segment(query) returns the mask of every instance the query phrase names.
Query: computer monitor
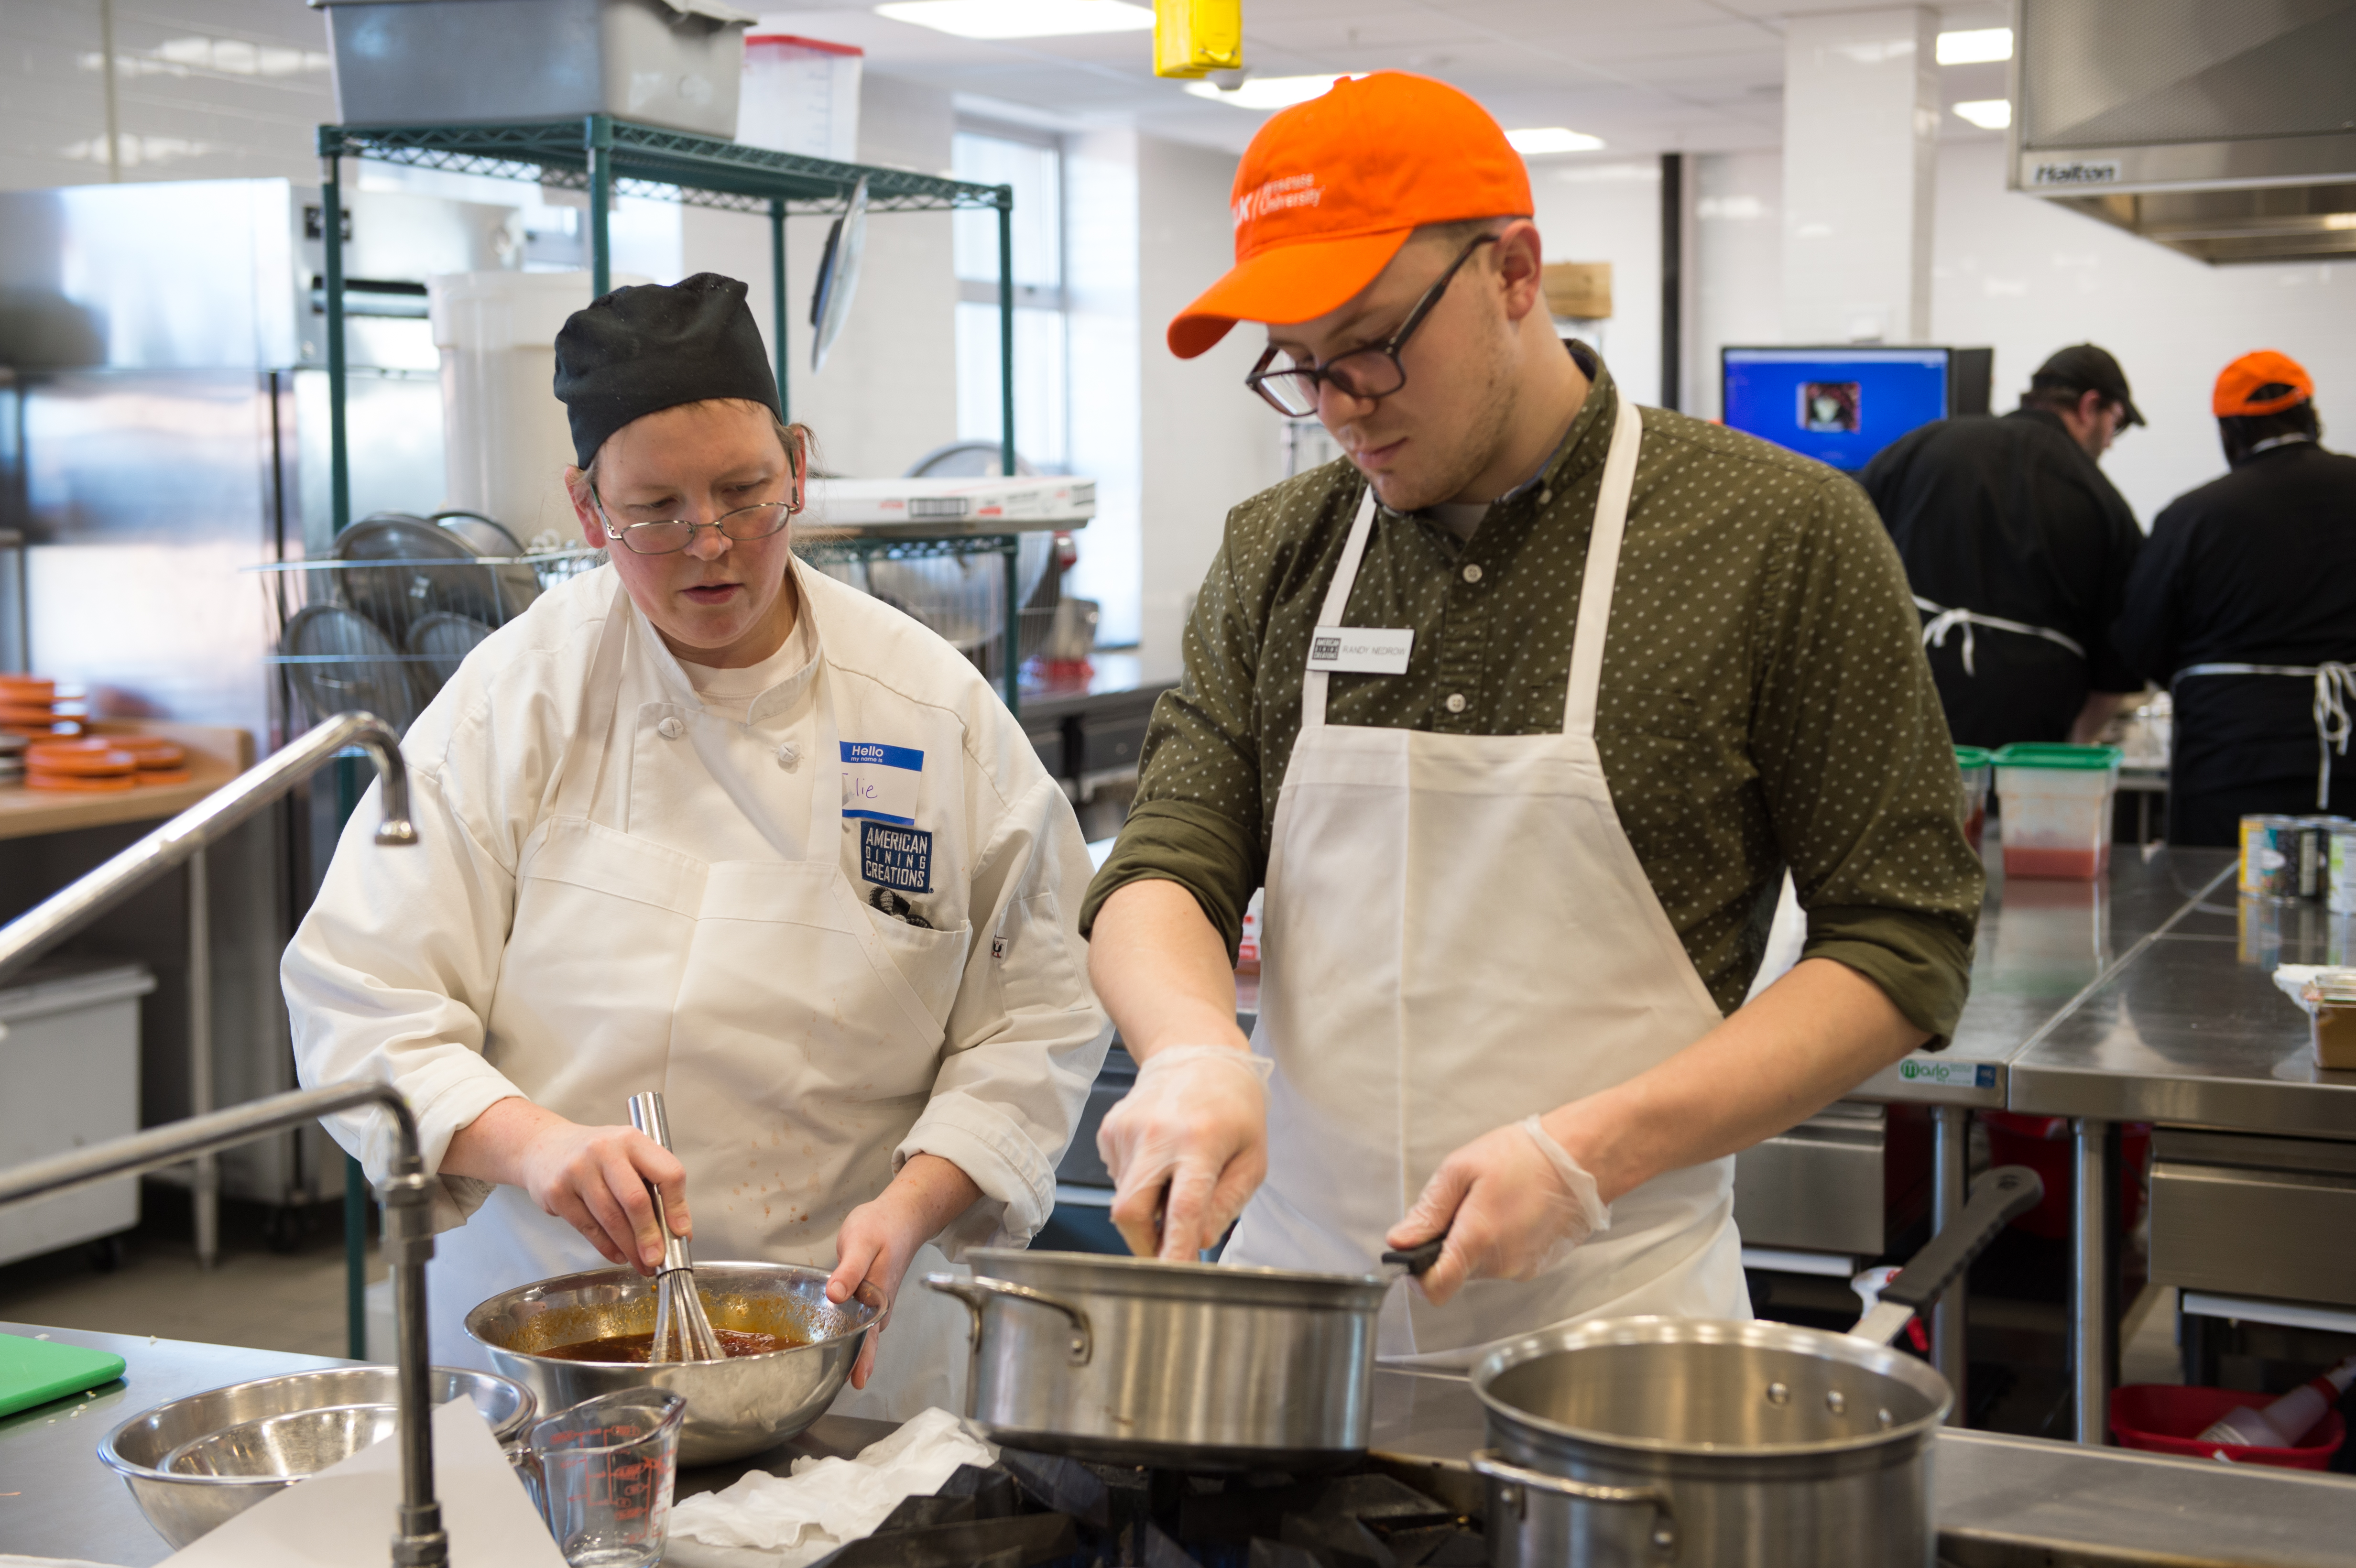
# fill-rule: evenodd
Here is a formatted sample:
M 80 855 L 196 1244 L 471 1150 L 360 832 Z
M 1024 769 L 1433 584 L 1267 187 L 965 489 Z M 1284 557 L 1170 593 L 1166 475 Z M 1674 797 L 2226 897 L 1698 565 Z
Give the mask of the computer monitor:
M 1839 347 L 1725 347 L 1721 351 L 1724 423 L 1847 472 L 1860 470 L 1883 446 L 1922 424 L 1957 412 L 1986 411 L 1986 350 L 1870 346 Z

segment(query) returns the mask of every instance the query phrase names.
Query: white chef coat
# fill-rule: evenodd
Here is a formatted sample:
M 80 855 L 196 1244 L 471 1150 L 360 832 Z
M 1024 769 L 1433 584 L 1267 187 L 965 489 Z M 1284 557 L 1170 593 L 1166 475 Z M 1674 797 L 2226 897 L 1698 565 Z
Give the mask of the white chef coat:
M 364 800 L 282 965 L 303 1083 L 381 1077 L 403 1092 L 417 1115 L 427 1170 L 436 1171 L 452 1136 L 498 1100 L 520 1093 L 577 1121 L 624 1121 L 623 1084 L 660 1088 L 677 1053 L 668 1024 L 727 1003 L 687 993 L 706 966 L 661 966 L 650 996 L 639 950 L 662 945 L 680 917 L 649 890 L 649 924 L 633 935 L 634 904 L 609 897 L 594 929 L 537 933 L 516 925 L 533 858 L 578 816 L 559 812 L 566 797 L 586 806 L 585 845 L 611 845 L 622 890 L 648 865 L 680 867 L 682 880 L 736 869 L 756 891 L 780 862 L 838 861 L 853 938 L 895 967 L 910 1003 L 886 1015 L 871 1096 L 856 1137 L 827 1117 L 844 1074 L 801 1056 L 794 1038 L 731 1034 L 748 1059 L 729 1065 L 775 1103 L 745 1112 L 768 1147 L 683 1148 L 701 1259 L 761 1257 L 830 1266 L 840 1220 L 917 1151 L 951 1159 L 985 1195 L 938 1243 L 943 1253 L 1026 1242 L 1053 1209 L 1055 1174 L 1109 1038 L 1087 985 L 1076 918 L 1091 868 L 1071 807 L 995 693 L 954 649 L 895 610 L 797 564 L 802 615 L 776 662 L 784 677 L 744 706 L 704 699 L 605 567 L 554 589 L 471 655 L 404 738 L 418 846 L 386 849 L 370 843 L 375 799 Z M 436 1360 L 482 1363 L 455 1325 L 476 1299 L 566 1268 L 604 1266 L 586 1243 L 517 1192 L 444 1175 L 434 1197 L 437 1231 L 475 1221 L 503 1234 L 446 1238 L 430 1285 Z M 582 1005 L 645 1019 L 637 1028 L 584 1029 L 586 1067 L 511 1010 L 507 1039 L 497 1019 L 541 978 L 502 971 L 510 953 L 550 953 L 577 943 L 587 988 L 611 974 L 615 993 Z M 928 843 L 927 891 L 905 893 L 925 929 L 872 907 L 870 820 L 905 816 Z M 962 1360 L 961 1314 L 934 1315 L 905 1286 L 882 1363 Z M 776 967 L 740 965 L 746 993 L 787 991 L 823 1017 L 830 976 L 796 974 L 790 933 L 776 942 Z M 332 1118 L 329 1130 L 381 1180 L 392 1149 L 390 1121 L 373 1110 Z M 842 830 L 832 858 L 809 843 L 841 805 Z M 888 1085 L 911 1082 L 930 1093 L 893 1098 Z M 672 1093 L 674 1140 L 691 1139 Z

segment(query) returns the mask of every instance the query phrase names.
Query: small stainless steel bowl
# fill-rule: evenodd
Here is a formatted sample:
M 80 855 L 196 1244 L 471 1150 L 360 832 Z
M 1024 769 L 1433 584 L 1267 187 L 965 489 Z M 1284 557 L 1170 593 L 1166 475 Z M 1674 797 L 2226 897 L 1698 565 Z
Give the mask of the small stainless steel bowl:
M 194 1394 L 153 1408 L 118 1425 L 100 1445 L 97 1456 L 123 1477 L 152 1526 L 177 1550 L 286 1487 L 364 1448 L 396 1429 L 397 1370 L 390 1366 L 355 1366 L 287 1374 Z M 506 1378 L 470 1370 L 434 1368 L 431 1373 L 431 1396 L 436 1404 L 470 1396 L 501 1444 L 513 1440 L 532 1420 L 537 1403 L 528 1389 Z
M 539 1352 L 584 1340 L 652 1331 L 657 1306 L 654 1282 L 621 1267 L 559 1276 L 504 1292 L 477 1305 L 464 1324 L 502 1372 L 530 1387 L 549 1413 L 623 1388 L 656 1387 L 683 1395 L 689 1406 L 680 1434 L 678 1463 L 684 1468 L 760 1454 L 797 1435 L 826 1411 L 848 1378 L 866 1331 L 883 1313 L 880 1295 L 864 1283 L 851 1300 L 835 1305 L 825 1298 L 828 1271 L 789 1264 L 739 1262 L 696 1263 L 694 1273 L 706 1312 L 714 1328 L 780 1334 L 807 1341 L 776 1351 L 712 1361 L 655 1364 L 584 1362 L 550 1357 Z

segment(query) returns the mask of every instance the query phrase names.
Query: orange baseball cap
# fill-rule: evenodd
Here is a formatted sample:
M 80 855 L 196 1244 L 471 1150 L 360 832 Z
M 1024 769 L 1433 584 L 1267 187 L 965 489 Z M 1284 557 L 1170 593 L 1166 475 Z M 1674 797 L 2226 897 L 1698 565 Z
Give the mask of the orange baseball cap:
M 1254 137 L 1239 166 L 1231 195 L 1236 265 L 1171 323 L 1166 338 L 1173 354 L 1187 359 L 1211 349 L 1239 319 L 1283 325 L 1311 320 L 1339 306 L 1367 287 L 1419 225 L 1528 214 L 1534 210 L 1526 168 L 1493 117 L 1473 100 L 1443 82 L 1410 73 L 1384 71 L 1339 80 L 1323 95 L 1275 114 Z
M 2226 367 L 2215 383 L 2211 410 L 2218 418 L 2262 415 L 2278 412 L 2313 398 L 2313 382 L 2302 367 L 2286 356 L 2272 350 L 2260 350 L 2240 357 Z

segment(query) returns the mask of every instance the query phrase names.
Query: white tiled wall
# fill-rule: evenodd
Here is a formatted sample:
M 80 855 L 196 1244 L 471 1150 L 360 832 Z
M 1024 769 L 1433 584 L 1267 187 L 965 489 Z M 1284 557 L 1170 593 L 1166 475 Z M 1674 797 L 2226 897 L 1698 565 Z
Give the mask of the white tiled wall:
M 323 15 L 289 0 L 112 0 L 117 88 L 118 171 L 122 178 L 138 180 L 273 176 L 316 181 L 314 127 L 334 118 Z M 30 188 L 103 182 L 109 177 L 101 0 L 11 0 L 0 5 L 0 187 Z
M 1584 158 L 1538 158 L 1529 165 L 1535 213 L 1546 260 L 1612 262 L 1613 316 L 1597 325 L 1573 324 L 1566 328 L 1593 342 L 1622 389 L 1641 403 L 1657 403 L 1660 390 L 1660 172 L 1657 159 L 1593 161 Z

